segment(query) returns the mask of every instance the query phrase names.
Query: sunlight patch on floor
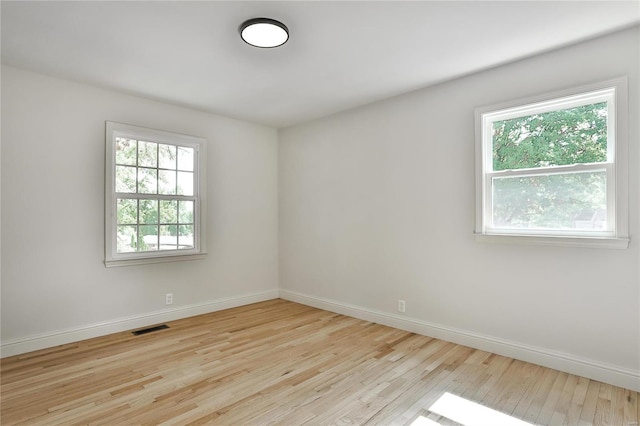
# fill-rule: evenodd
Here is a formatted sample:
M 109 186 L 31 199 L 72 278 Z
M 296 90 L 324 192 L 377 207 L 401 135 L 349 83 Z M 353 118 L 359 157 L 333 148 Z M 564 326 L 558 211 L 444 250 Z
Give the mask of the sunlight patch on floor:
M 521 420 L 471 401 L 446 392 L 429 408 L 429 411 L 466 426 L 531 426 L 533 425 Z M 438 426 L 438 423 L 420 415 L 410 426 Z
M 419 416 L 415 421 L 411 423 L 411 426 L 441 426 L 441 424 L 422 416 Z

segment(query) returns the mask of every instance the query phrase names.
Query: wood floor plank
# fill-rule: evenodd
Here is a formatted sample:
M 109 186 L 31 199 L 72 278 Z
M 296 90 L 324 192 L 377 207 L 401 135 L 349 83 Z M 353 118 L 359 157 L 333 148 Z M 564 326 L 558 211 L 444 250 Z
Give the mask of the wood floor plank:
M 579 426 L 587 426 L 593 424 L 595 416 L 596 406 L 598 399 L 599 394 L 600 382 L 595 381 L 591 380 L 589 382 L 583 406 L 578 423 Z
M 514 417 L 526 421 L 527 413 L 529 413 L 529 409 L 535 410 L 535 405 L 540 398 L 542 388 L 549 381 L 546 376 L 553 374 L 553 370 L 547 369 L 539 366 L 535 371 L 534 375 L 529 379 L 530 385 L 525 392 L 522 397 L 518 402 L 511 414 Z M 537 414 L 534 418 L 537 418 Z
M 640 420 L 636 417 L 638 410 L 638 393 L 626 389 L 624 397 L 624 423 L 628 425 L 632 424 L 634 420 L 635 421 Z
M 576 425 L 579 423 L 580 417 L 585 401 L 589 383 L 588 379 L 582 377 L 578 377 L 578 381 L 572 396 L 571 397 L 565 419 L 565 424 Z
M 564 424 L 568 412 L 571 399 L 578 384 L 578 377 L 574 375 L 568 375 L 567 379 L 553 410 L 549 424 Z
M 599 388 L 599 392 L 594 415 L 594 424 L 607 425 L 612 424 L 609 420 L 613 417 L 612 412 L 612 400 L 613 386 L 607 384 L 601 383 Z
M 4 425 L 127 425 L 144 424 L 191 425 L 204 424 L 227 425 L 307 425 L 329 424 L 408 425 L 420 419 L 446 425 L 458 425 L 454 420 L 430 410 L 434 403 L 449 394 L 532 423 L 545 424 L 632 424 L 638 421 L 638 393 L 494 354 L 278 299 L 166 323 L 170 328 L 140 336 L 125 332 L 25 354 L 1 360 L 0 423 Z
M 613 391 L 611 415 L 610 420 L 611 424 L 625 424 L 624 419 L 625 393 L 625 389 L 614 387 Z

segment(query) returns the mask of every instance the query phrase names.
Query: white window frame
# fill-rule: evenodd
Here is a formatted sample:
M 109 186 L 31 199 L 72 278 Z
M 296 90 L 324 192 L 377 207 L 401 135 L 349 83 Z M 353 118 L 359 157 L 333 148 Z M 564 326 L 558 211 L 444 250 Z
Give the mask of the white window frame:
M 623 249 L 628 247 L 628 139 L 628 117 L 627 78 L 623 77 L 615 79 L 531 98 L 517 100 L 501 104 L 482 107 L 475 110 L 476 143 L 476 220 L 475 235 L 477 241 L 483 242 L 611 248 Z M 511 229 L 492 227 L 492 178 L 497 177 L 547 175 L 557 173 L 592 171 L 607 171 L 607 229 L 603 231 L 562 231 L 523 229 Z M 493 171 L 492 122 L 605 101 L 609 102 L 608 122 L 607 159 L 606 163 L 579 164 L 530 169 Z
M 201 259 L 206 256 L 206 140 L 203 138 L 108 121 L 107 120 L 105 142 L 106 148 L 105 173 L 105 266 L 109 267 Z M 194 195 L 188 199 L 194 199 L 194 249 L 167 250 L 121 253 L 117 253 L 117 215 L 116 211 L 118 195 L 115 185 L 115 169 L 116 165 L 115 148 L 115 142 L 118 137 L 194 148 Z M 158 197 L 158 199 L 179 199 L 180 196 L 158 196 L 151 194 L 122 194 L 128 197 L 141 198 Z

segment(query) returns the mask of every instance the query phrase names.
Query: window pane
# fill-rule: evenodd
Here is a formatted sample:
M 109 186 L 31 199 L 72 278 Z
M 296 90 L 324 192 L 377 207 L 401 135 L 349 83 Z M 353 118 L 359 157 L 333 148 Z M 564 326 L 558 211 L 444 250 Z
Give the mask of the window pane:
M 158 200 L 141 199 L 139 202 L 139 224 L 158 224 Z
M 171 169 L 175 170 L 177 162 L 176 151 L 176 146 L 171 145 L 159 144 L 158 147 L 158 162 L 159 160 L 158 168 Z
M 153 251 L 158 250 L 158 227 L 154 225 L 139 225 L 138 242 L 138 251 Z
M 138 223 L 137 218 L 137 200 L 133 199 L 117 199 L 117 224 L 132 224 L 134 225 Z
M 118 226 L 117 229 L 116 243 L 117 247 L 117 253 L 136 252 L 136 226 Z
M 194 217 L 193 213 L 194 209 L 194 201 L 179 201 L 179 222 L 183 224 L 190 224 L 194 222 Z
M 178 195 L 193 196 L 194 194 L 194 174 L 190 172 L 177 172 L 177 191 Z
M 151 142 L 138 141 L 138 165 L 145 167 L 157 167 L 157 150 L 158 144 Z
M 159 170 L 158 175 L 158 189 L 160 194 L 169 195 L 176 195 L 176 171 Z
M 166 225 L 160 227 L 160 250 L 176 250 L 178 237 L 177 236 L 177 225 Z
M 115 188 L 116 192 L 125 193 L 136 193 L 136 167 L 116 166 L 115 175 Z
M 497 171 L 501 170 L 543 167 L 585 163 L 607 162 L 607 101 L 599 103 L 493 122 L 492 131 L 493 168 Z
M 178 147 L 178 169 L 185 171 L 194 171 L 194 149 L 185 147 Z
M 138 168 L 138 193 L 157 194 L 157 169 L 150 169 Z
M 178 204 L 176 200 L 160 200 L 160 223 L 168 224 L 177 223 L 177 204 Z
M 161 242 L 163 242 L 171 244 L 177 244 L 178 225 L 161 225 L 160 228 L 160 233 L 161 237 L 174 237 L 172 241 L 170 238 L 162 239 L 161 238 Z
M 606 230 L 606 171 L 587 172 L 521 177 L 507 177 L 493 178 L 493 227 L 508 229 L 587 230 Z
M 194 247 L 193 229 L 193 225 L 179 225 L 179 236 L 178 241 L 179 249 L 190 249 Z
M 136 153 L 137 149 L 136 140 L 121 138 L 117 137 L 115 149 L 116 153 L 116 164 L 136 166 Z

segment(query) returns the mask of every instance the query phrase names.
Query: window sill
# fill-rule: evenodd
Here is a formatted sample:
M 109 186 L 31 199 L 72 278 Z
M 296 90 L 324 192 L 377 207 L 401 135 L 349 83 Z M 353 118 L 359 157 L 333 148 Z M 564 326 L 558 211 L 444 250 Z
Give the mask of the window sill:
M 577 247 L 607 249 L 627 249 L 629 244 L 629 238 L 597 237 L 578 237 L 556 236 L 526 235 L 500 234 L 483 234 L 475 233 L 476 242 L 489 243 L 514 244 L 552 246 Z
M 201 260 L 206 257 L 206 253 L 200 253 L 196 254 L 181 255 L 169 256 L 165 256 L 145 257 L 125 259 L 107 259 L 104 263 L 106 268 L 114 267 L 131 266 L 138 265 L 151 264 L 173 262 L 180 261 Z

